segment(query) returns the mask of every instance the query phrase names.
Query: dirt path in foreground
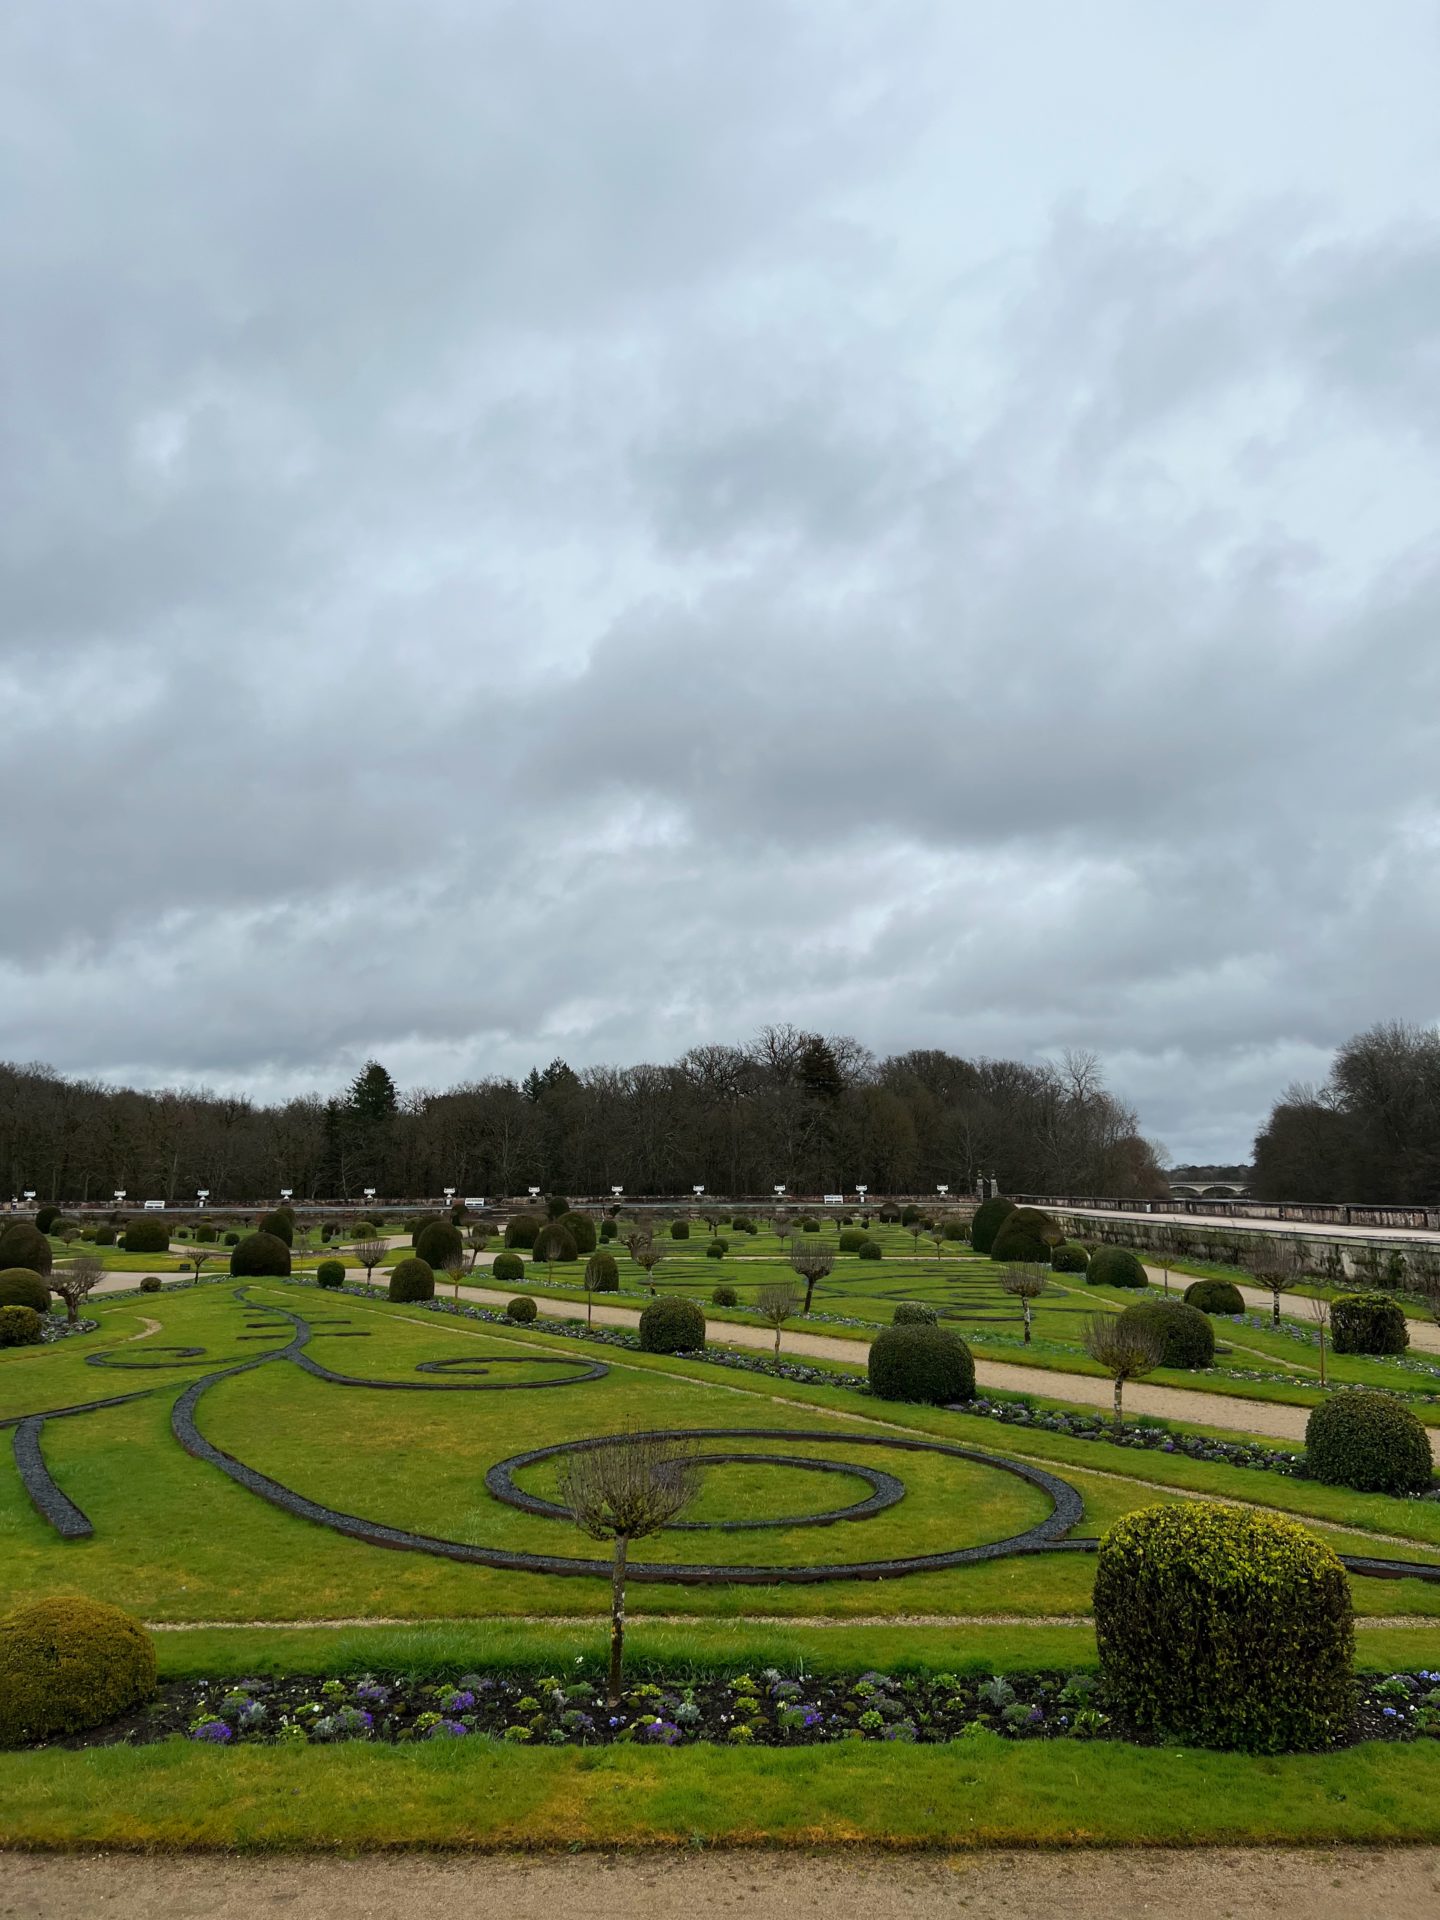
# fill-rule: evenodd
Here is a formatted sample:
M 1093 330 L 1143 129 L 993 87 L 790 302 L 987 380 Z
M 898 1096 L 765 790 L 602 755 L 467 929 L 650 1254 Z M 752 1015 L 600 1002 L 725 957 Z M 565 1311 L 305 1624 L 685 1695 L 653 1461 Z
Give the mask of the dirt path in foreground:
M 917 1920 L 964 1915 L 967 1920 L 1053 1920 L 1057 1913 L 1101 1913 L 1118 1920 L 1326 1920 L 1360 1912 L 1385 1920 L 1432 1920 L 1440 1906 L 1440 1848 L 1411 1849 L 998 1852 L 938 1856 L 876 1853 L 781 1855 L 751 1851 L 573 1856 L 385 1856 L 351 1859 L 294 1855 L 277 1858 L 0 1855 L 0 1912 L 9 1920 L 93 1920 L 98 1913 L 166 1920 L 246 1920 L 283 1912 L 291 1920 L 412 1920 L 415 1914 L 463 1913 L 470 1920 L 620 1920 L 689 1920 L 697 1912 L 743 1914 L 745 1920 L 828 1920 L 837 1913 L 877 1920 Z
M 1126 1416 L 1145 1414 L 1286 1440 L 1302 1446 L 1309 1408 L 1171 1387 L 1132 1383 L 1124 1391 Z M 1113 1404 L 1113 1387 L 1107 1379 L 977 1359 L 976 1382 L 983 1387 L 1032 1394 L 1108 1412 Z M 864 1370 L 867 1342 L 788 1330 L 782 1337 L 782 1355 L 819 1358 L 843 1362 L 856 1371 Z M 713 1321 L 710 1331 L 712 1342 L 768 1352 L 773 1346 L 773 1333 L 763 1327 Z M 596 1323 L 632 1327 L 639 1321 L 638 1309 L 596 1304 L 592 1312 Z M 583 1313 L 583 1303 L 536 1294 L 539 1311 L 563 1318 Z M 504 1305 L 509 1295 L 492 1289 L 461 1286 L 461 1296 L 489 1306 Z M 1432 1451 L 1440 1461 L 1440 1429 L 1429 1429 Z

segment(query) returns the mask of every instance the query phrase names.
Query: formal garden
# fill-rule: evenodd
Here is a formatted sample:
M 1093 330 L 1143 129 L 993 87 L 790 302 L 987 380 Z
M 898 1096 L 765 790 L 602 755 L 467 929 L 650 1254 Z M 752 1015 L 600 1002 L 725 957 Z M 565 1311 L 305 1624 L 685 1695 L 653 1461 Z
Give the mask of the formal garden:
M 570 1839 L 820 1839 L 1428 1837 L 1440 1764 L 1440 1509 L 1428 1440 L 1440 1378 L 1396 1331 L 1394 1301 L 1358 1290 L 1273 1314 L 1217 1291 L 1167 1294 L 1124 1249 L 1082 1246 L 1013 1208 L 933 1219 L 587 1215 L 563 1203 L 495 1222 L 440 1215 L 303 1230 L 286 1211 L 226 1224 L 121 1223 L 112 1243 L 54 1219 L 0 1229 L 0 1748 L 0 1837 L 18 1844 L 337 1844 Z M 1296 1408 L 1300 1442 L 1197 1419 L 1188 1389 Z M 1133 1414 L 1134 1383 L 1174 1387 L 1183 1418 Z M 1032 1392 L 985 1386 L 986 1359 L 1030 1368 Z M 1170 1768 L 1204 1787 L 1176 1807 Z M 1105 1404 L 1066 1397 L 1098 1374 Z

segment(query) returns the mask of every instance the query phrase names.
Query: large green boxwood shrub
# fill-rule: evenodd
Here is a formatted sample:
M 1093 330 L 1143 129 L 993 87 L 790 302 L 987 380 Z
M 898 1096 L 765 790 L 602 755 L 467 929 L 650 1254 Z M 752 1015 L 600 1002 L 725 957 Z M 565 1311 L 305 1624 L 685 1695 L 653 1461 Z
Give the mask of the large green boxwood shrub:
M 1125 1248 L 1102 1245 L 1092 1253 L 1086 1273 L 1087 1284 L 1139 1289 L 1147 1286 L 1148 1280 L 1142 1263 L 1136 1254 Z
M 1409 1337 L 1403 1310 L 1395 1300 L 1384 1294 L 1367 1292 L 1336 1297 L 1331 1306 L 1331 1334 L 1333 1350 L 1338 1354 L 1399 1354 L 1408 1348 Z
M 141 1218 L 130 1221 L 125 1227 L 120 1237 L 120 1246 L 125 1252 L 150 1254 L 168 1252 L 170 1241 L 169 1225 L 163 1219 L 151 1218 Z
M 50 1290 L 48 1284 L 33 1269 L 26 1267 L 9 1267 L 0 1272 L 0 1307 L 15 1306 L 27 1307 L 40 1314 L 48 1313 L 50 1304 Z
M 882 1328 L 869 1346 L 868 1376 L 871 1392 L 883 1399 L 941 1406 L 974 1398 L 975 1372 L 972 1354 L 965 1342 L 950 1329 L 937 1326 L 904 1324 Z
M 293 1248 L 295 1232 L 295 1216 L 289 1208 L 277 1208 L 263 1215 L 258 1222 L 256 1230 L 261 1233 L 268 1234 L 283 1241 L 286 1246 Z
M 521 1280 L 524 1275 L 524 1264 L 518 1253 L 511 1251 L 502 1251 L 496 1255 L 491 1268 L 492 1278 L 498 1282 L 513 1283 Z
M 53 1263 L 53 1251 L 47 1238 L 28 1222 L 16 1221 L 0 1230 L 0 1269 L 25 1268 L 42 1277 L 50 1275 Z
M 507 1249 L 518 1249 L 527 1251 L 533 1249 L 535 1241 L 545 1222 L 535 1215 L 522 1213 L 511 1217 L 507 1223 L 504 1235 L 504 1244 Z
M 288 1277 L 292 1269 L 291 1250 L 288 1244 L 277 1236 L 258 1231 L 245 1236 L 234 1248 L 230 1256 L 229 1271 L 233 1277 Z
M 557 1220 L 546 1224 L 537 1235 L 532 1254 L 533 1261 L 538 1264 L 573 1262 L 579 1257 L 575 1241 L 566 1228 Z
M 572 1210 L 570 1200 L 566 1196 L 559 1194 L 552 1194 L 546 1198 L 546 1218 L 552 1221 L 559 1219 Z
M 434 1272 L 427 1262 L 417 1256 L 410 1256 L 398 1262 L 390 1273 L 388 1299 L 398 1302 L 414 1302 L 432 1300 L 435 1296 L 435 1281 Z
M 1184 1302 L 1202 1313 L 1213 1315 L 1237 1315 L 1245 1312 L 1245 1303 L 1238 1287 L 1232 1282 L 1216 1278 L 1195 1280 L 1184 1289 Z
M 690 1226 L 688 1220 L 678 1219 L 671 1223 L 669 1230 L 671 1240 L 688 1240 L 690 1236 Z
M 971 1245 L 977 1253 L 988 1255 L 992 1250 L 995 1238 L 1002 1224 L 1016 1209 L 1015 1203 L 1007 1199 L 997 1198 L 980 1203 L 971 1222 Z M 882 1221 L 886 1217 L 882 1211 Z
M 1014 1209 L 1000 1224 L 990 1247 L 990 1257 L 997 1262 L 1036 1264 L 1048 1264 L 1052 1249 L 1064 1241 L 1063 1231 L 1052 1217 L 1041 1210 L 1027 1207 Z
M 62 1209 L 54 1205 L 47 1204 L 37 1210 L 33 1223 L 37 1231 L 44 1235 L 50 1234 L 55 1222 L 61 1218 Z
M 505 1309 L 506 1317 L 513 1322 L 521 1324 L 529 1324 L 537 1318 L 538 1310 L 535 1300 L 526 1294 L 509 1299 Z
M 589 1214 L 572 1209 L 560 1217 L 558 1224 L 569 1233 L 576 1246 L 578 1255 L 587 1256 L 597 1249 L 597 1231 L 595 1222 Z
M 738 1306 L 739 1300 L 738 1292 L 734 1286 L 726 1284 L 720 1284 L 715 1287 L 710 1295 L 711 1305 L 723 1308 L 734 1308 Z
M 1236 1507 L 1187 1503 L 1141 1509 L 1113 1523 L 1101 1540 L 1094 1593 L 1096 1629 L 1106 1699 L 1112 1711 L 1144 1732 L 1210 1747 L 1276 1753 L 1325 1746 L 1349 1729 L 1354 1638 L 1350 1592 L 1344 1569 L 1332 1550 L 1291 1519 Z
M 658 1353 L 683 1353 L 702 1350 L 706 1336 L 706 1321 L 700 1308 L 694 1301 L 674 1296 L 660 1296 L 649 1303 L 642 1312 L 639 1323 L 639 1339 L 642 1350 Z
M 152 1640 L 140 1622 L 110 1604 L 75 1596 L 62 1596 L 23 1605 L 0 1620 L 0 1746 L 11 1746 L 89 1730 L 148 1701 L 156 1690 L 156 1663 Z
M 1049 1261 L 1052 1271 L 1064 1273 L 1081 1274 L 1087 1272 L 1090 1256 L 1084 1245 L 1073 1242 L 1063 1242 L 1051 1248 Z
M 0 1348 L 36 1345 L 41 1343 L 44 1323 L 41 1313 L 32 1307 L 18 1304 L 0 1305 Z
M 425 1261 L 434 1270 L 443 1270 L 448 1259 L 453 1256 L 464 1256 L 464 1240 L 459 1230 L 447 1220 L 437 1219 L 428 1222 L 418 1235 L 414 1242 L 416 1256 Z
M 592 1253 L 586 1264 L 585 1276 L 587 1286 L 591 1291 L 614 1292 L 619 1290 L 619 1268 L 615 1256 L 607 1251 L 599 1250 Z
M 319 1263 L 316 1272 L 317 1285 L 322 1289 L 335 1290 L 342 1288 L 345 1282 L 346 1270 L 342 1262 L 334 1259 L 329 1259 Z
M 1122 1325 L 1143 1327 L 1159 1335 L 1162 1343 L 1161 1365 L 1170 1368 L 1197 1369 L 1213 1364 L 1215 1348 L 1215 1331 L 1203 1313 L 1179 1300 L 1141 1301 L 1124 1309 L 1119 1318 Z
M 863 1228 L 850 1227 L 841 1230 L 838 1240 L 839 1251 L 843 1253 L 857 1253 L 869 1237 Z
M 95 1245 L 108 1247 L 116 1245 L 117 1231 L 115 1227 L 107 1223 L 97 1227 L 95 1234 Z
M 1400 1400 L 1382 1390 L 1348 1389 L 1333 1394 L 1309 1415 L 1306 1432 L 1306 1464 L 1309 1475 L 1320 1482 L 1366 1492 L 1409 1494 L 1428 1491 L 1433 1481 L 1433 1462 L 1426 1428 Z
M 877 1261 L 883 1258 L 883 1250 L 879 1242 L 867 1237 L 857 1251 L 857 1257 L 863 1260 L 872 1261 Z

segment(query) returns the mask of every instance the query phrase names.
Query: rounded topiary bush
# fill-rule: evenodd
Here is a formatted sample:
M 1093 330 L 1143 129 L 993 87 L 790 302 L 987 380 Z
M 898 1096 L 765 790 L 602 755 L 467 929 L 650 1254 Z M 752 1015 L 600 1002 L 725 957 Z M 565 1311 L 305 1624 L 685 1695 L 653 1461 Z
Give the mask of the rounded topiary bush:
M 806 1218 L 800 1222 L 802 1232 L 808 1234 L 820 1232 L 820 1222 L 812 1218 Z
M 531 1250 L 545 1222 L 535 1215 L 522 1213 L 514 1216 L 507 1222 L 504 1235 L 504 1242 L 507 1249 Z
M 980 1203 L 971 1222 L 971 1245 L 978 1254 L 989 1254 L 992 1250 L 995 1239 L 1002 1224 L 1016 1210 L 1015 1203 L 1011 1200 L 997 1198 Z
M 27 1267 L 11 1267 L 0 1272 L 0 1308 L 12 1306 L 26 1307 L 40 1314 L 49 1312 L 50 1290 L 48 1284 L 33 1270 Z
M 1140 1302 L 1124 1309 L 1119 1317 L 1122 1325 L 1144 1327 L 1159 1335 L 1162 1342 L 1161 1365 L 1165 1367 L 1191 1369 L 1209 1366 L 1214 1361 L 1215 1333 L 1205 1314 L 1193 1307 L 1172 1299 Z
M 707 1246 L 705 1251 L 707 1259 L 722 1260 L 728 1251 L 728 1241 L 722 1238 L 718 1238 L 711 1241 Z
M 921 1324 L 901 1324 L 883 1328 L 872 1341 L 869 1352 L 868 1375 L 871 1392 L 882 1399 L 937 1405 L 972 1399 L 975 1391 L 975 1369 L 970 1349 L 956 1333 L 944 1327 Z
M 117 1230 L 109 1224 L 102 1224 L 95 1230 L 95 1245 L 100 1246 L 115 1246 L 117 1238 Z
M 292 1269 L 290 1246 L 277 1236 L 257 1231 L 246 1236 L 233 1248 L 228 1269 L 233 1277 L 288 1277 Z
M 140 1281 L 140 1291 L 147 1294 L 160 1292 L 162 1288 L 162 1282 L 159 1276 L 147 1275 Z
M 1048 1264 L 1052 1250 L 1063 1241 L 1063 1232 L 1050 1217 L 1035 1209 L 1017 1208 L 1002 1221 L 991 1244 L 990 1257 L 997 1262 L 1035 1264 Z
M 45 1205 L 38 1209 L 34 1218 L 34 1225 L 37 1231 L 46 1236 L 50 1233 L 55 1222 L 61 1218 L 61 1209 L 53 1205 Z
M 593 1291 L 614 1292 L 619 1290 L 619 1268 L 615 1256 L 602 1250 L 592 1254 L 587 1262 L 585 1271 L 586 1285 Z
M 239 1244 L 241 1237 L 240 1233 L 234 1229 L 224 1232 L 223 1243 L 227 1246 L 233 1247 Z
M 200 1225 L 195 1232 L 196 1243 L 211 1244 L 216 1242 L 218 1236 L 216 1228 L 210 1225 Z
M 1090 1257 L 1084 1246 L 1071 1242 L 1063 1242 L 1050 1249 L 1050 1264 L 1052 1271 L 1066 1273 L 1082 1274 L 1087 1271 Z
M 658 1353 L 679 1353 L 695 1351 L 704 1347 L 706 1335 L 706 1321 L 700 1308 L 694 1301 L 674 1296 L 661 1296 L 651 1301 L 642 1312 L 639 1323 L 639 1340 L 642 1350 Z
M 464 1241 L 460 1231 L 447 1220 L 437 1219 L 429 1222 L 423 1227 L 414 1242 L 416 1256 L 423 1260 L 434 1269 L 444 1269 L 447 1259 L 455 1256 L 463 1257 Z
M 865 1243 L 868 1237 L 864 1229 L 856 1227 L 842 1229 L 838 1241 L 839 1252 L 857 1253 Z
M 1349 1389 L 1334 1394 L 1311 1412 L 1306 1427 L 1306 1466 L 1311 1479 L 1360 1491 L 1407 1494 L 1429 1491 L 1433 1477 L 1433 1462 L 1426 1429 L 1400 1400 L 1380 1390 Z
M 150 1218 L 142 1218 L 128 1222 L 120 1237 L 120 1246 L 124 1251 L 132 1253 L 163 1253 L 168 1251 L 170 1240 L 169 1226 L 164 1220 Z
M 915 1302 L 899 1302 L 892 1313 L 892 1324 L 897 1326 L 910 1325 L 921 1325 L 934 1326 L 939 1324 L 938 1312 L 932 1306 Z
M 1189 1503 L 1140 1509 L 1115 1522 L 1101 1539 L 1094 1593 L 1096 1628 L 1106 1700 L 1112 1711 L 1142 1731 L 1208 1746 L 1258 1752 L 1283 1752 L 1323 1746 L 1344 1734 L 1350 1723 L 1354 1637 L 1350 1593 L 1344 1569 L 1334 1552 L 1293 1520 L 1236 1507 Z
M 257 1224 L 257 1231 L 271 1235 L 283 1241 L 287 1247 L 293 1247 L 295 1228 L 295 1220 L 292 1211 L 283 1208 L 273 1210 L 263 1215 Z
M 52 1271 L 53 1253 L 48 1239 L 29 1223 L 18 1221 L 0 1230 L 0 1271 L 16 1268 L 24 1268 L 43 1277 Z
M 878 1261 L 883 1257 L 883 1250 L 879 1242 L 872 1239 L 867 1238 L 857 1250 L 858 1258 L 865 1260 Z
M 115 1606 L 77 1596 L 62 1596 L 21 1606 L 0 1620 L 0 1745 L 10 1746 L 88 1730 L 147 1702 L 156 1690 L 156 1664 L 152 1640 L 139 1621 Z
M 410 1302 L 432 1300 L 435 1296 L 435 1280 L 433 1270 L 427 1262 L 417 1256 L 410 1256 L 398 1262 L 390 1273 L 388 1297 L 391 1301 Z
M 1399 1354 L 1408 1347 L 1409 1339 L 1404 1313 L 1398 1303 L 1387 1295 L 1368 1292 L 1336 1297 L 1331 1308 L 1331 1334 L 1333 1350 L 1338 1354 Z
M 710 1296 L 711 1303 L 717 1307 L 728 1308 L 736 1308 L 739 1303 L 739 1297 L 736 1288 L 727 1284 L 720 1284 L 715 1287 Z
M 578 1249 L 572 1236 L 557 1220 L 549 1223 L 542 1228 L 535 1241 L 532 1256 L 533 1262 L 548 1264 L 575 1261 L 578 1257 Z
M 521 1280 L 524 1274 L 524 1264 L 519 1255 L 512 1251 L 502 1251 L 496 1255 L 491 1268 L 492 1277 L 496 1280 L 511 1283 Z
M 341 1288 L 345 1280 L 346 1269 L 341 1261 L 331 1259 L 320 1262 L 316 1271 L 316 1280 L 319 1287 L 332 1290 Z
M 1138 1257 L 1128 1249 L 1103 1245 L 1091 1254 L 1086 1274 L 1088 1284 L 1137 1289 L 1147 1287 L 1148 1281 L 1143 1265 Z
M 1183 1298 L 1186 1304 L 1203 1313 L 1213 1315 L 1243 1315 L 1245 1304 L 1239 1289 L 1234 1283 L 1218 1278 L 1197 1280 L 1186 1287 Z
M 572 1209 L 561 1216 L 558 1224 L 567 1231 L 575 1244 L 579 1255 L 589 1255 L 597 1249 L 597 1230 L 594 1220 L 587 1214 Z
M 963 1243 L 969 1241 L 970 1231 L 968 1223 L 958 1216 L 947 1216 L 942 1223 L 942 1233 L 946 1242 Z
M 44 1323 L 41 1312 L 29 1306 L 12 1304 L 0 1306 L 0 1348 L 41 1344 Z
M 612 1242 L 616 1237 L 618 1229 L 616 1221 L 610 1217 L 601 1222 L 599 1230 L 599 1240 L 603 1243 Z
M 528 1324 L 536 1319 L 538 1311 L 536 1303 L 533 1298 L 524 1295 L 515 1297 L 508 1301 L 505 1310 L 507 1318 L 514 1322 Z
M 690 1236 L 690 1226 L 688 1221 L 677 1219 L 671 1223 L 669 1231 L 672 1240 L 688 1240 Z
M 567 1196 L 559 1194 L 552 1194 L 546 1198 L 546 1217 L 553 1221 L 562 1217 L 571 1210 L 571 1204 Z

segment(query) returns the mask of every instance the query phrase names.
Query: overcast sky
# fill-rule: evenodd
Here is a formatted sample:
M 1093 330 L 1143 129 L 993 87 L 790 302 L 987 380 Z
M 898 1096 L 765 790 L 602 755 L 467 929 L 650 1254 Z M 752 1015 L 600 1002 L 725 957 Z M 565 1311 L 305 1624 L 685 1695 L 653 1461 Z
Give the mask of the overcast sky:
M 1020 0 L 1011 5 L 915 0 L 247 0 L 239 6 L 9 0 L 0 19 L 0 1055 L 118 1079 L 279 1092 L 331 1086 L 375 1053 L 409 1086 L 570 1062 L 653 1060 L 785 1018 L 889 1050 L 918 1045 L 1031 1058 L 1087 1046 L 1177 1159 L 1243 1156 L 1274 1095 L 1374 1019 L 1440 1015 L 1440 8 L 1420 0 Z

